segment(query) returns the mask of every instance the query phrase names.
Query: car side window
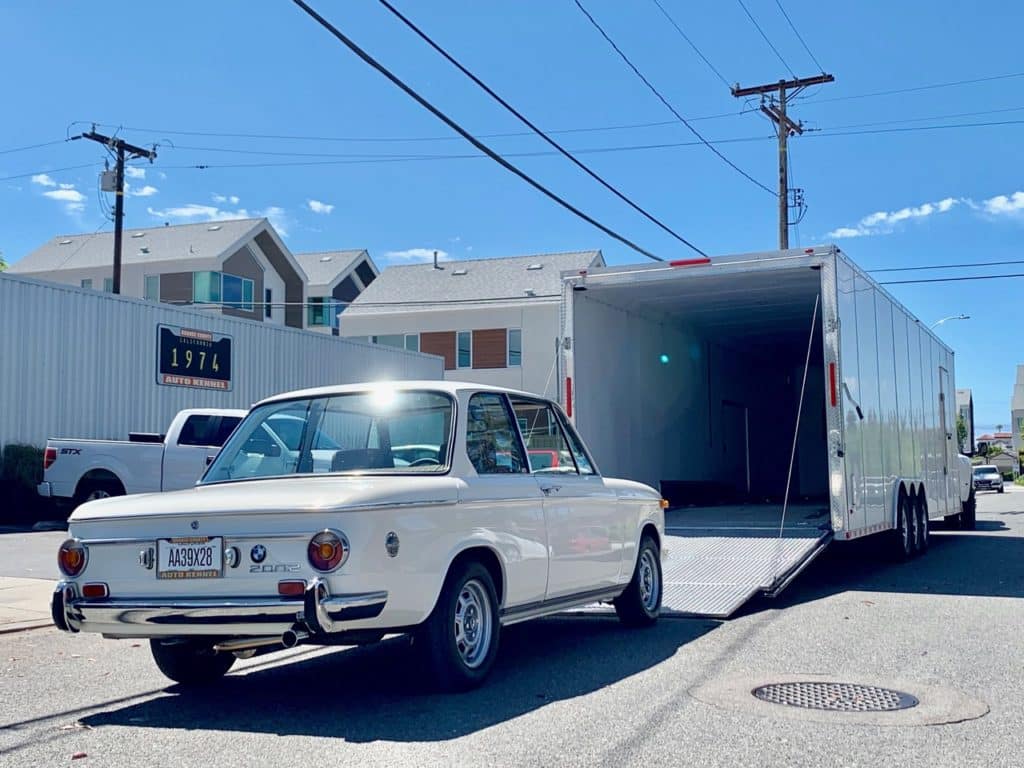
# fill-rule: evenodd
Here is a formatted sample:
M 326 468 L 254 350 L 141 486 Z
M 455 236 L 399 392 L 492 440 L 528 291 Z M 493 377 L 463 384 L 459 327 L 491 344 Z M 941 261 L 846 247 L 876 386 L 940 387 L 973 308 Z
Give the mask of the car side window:
M 503 395 L 496 393 L 478 393 L 471 396 L 468 404 L 466 446 L 468 457 L 479 475 L 521 473 L 529 471 Z
M 526 445 L 531 472 L 540 473 L 578 474 L 578 470 L 570 447 L 554 410 L 545 402 L 514 398 L 511 403 Z
M 559 414 L 559 420 L 567 437 L 570 447 L 570 449 L 578 467 L 580 474 L 585 475 L 591 475 L 596 474 L 592 464 L 583 446 L 582 440 L 576 432 L 572 424 L 565 419 L 564 414 Z

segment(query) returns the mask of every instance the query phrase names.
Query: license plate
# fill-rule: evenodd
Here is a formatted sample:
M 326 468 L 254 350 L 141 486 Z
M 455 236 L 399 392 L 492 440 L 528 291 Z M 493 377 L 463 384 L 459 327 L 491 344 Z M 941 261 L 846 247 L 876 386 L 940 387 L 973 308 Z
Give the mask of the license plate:
M 186 537 L 171 539 L 161 539 L 157 541 L 157 577 L 163 579 L 192 579 L 221 577 L 223 572 L 223 537 Z

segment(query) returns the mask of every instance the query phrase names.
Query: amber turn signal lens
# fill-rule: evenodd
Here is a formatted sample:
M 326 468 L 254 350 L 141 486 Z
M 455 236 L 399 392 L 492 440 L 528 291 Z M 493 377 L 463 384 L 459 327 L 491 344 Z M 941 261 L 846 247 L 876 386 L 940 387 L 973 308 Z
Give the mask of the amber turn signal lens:
M 87 551 L 83 544 L 76 539 L 68 539 L 61 546 L 58 553 L 58 565 L 60 569 L 66 576 L 75 577 L 79 575 L 85 568 L 87 561 Z
M 283 580 L 278 582 L 278 591 L 279 595 L 288 597 L 303 596 L 306 586 L 305 582 L 301 580 Z
M 90 583 L 84 585 L 82 588 L 82 595 L 86 598 L 106 598 L 109 594 L 109 589 L 107 584 L 103 583 Z
M 341 565 L 347 558 L 349 548 L 347 539 L 341 533 L 331 530 L 325 530 L 313 536 L 309 543 L 307 552 L 310 564 L 317 570 L 323 572 L 333 571 Z
M 665 499 L 661 499 L 660 501 L 660 505 L 661 509 L 666 509 L 670 506 L 669 501 Z

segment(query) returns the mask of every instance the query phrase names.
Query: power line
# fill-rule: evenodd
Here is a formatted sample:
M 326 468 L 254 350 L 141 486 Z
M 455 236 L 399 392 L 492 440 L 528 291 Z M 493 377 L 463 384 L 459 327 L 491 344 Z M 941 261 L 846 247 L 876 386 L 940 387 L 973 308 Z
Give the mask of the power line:
M 833 137 L 838 136 L 871 135 L 952 129 L 1017 125 L 1024 124 L 1024 120 L 1011 120 L 1009 121 L 992 121 L 925 126 L 917 126 L 898 128 L 882 128 L 867 130 L 844 131 L 827 129 L 817 129 L 807 131 L 806 135 L 813 137 L 829 136 Z
M 368 143 L 402 143 L 459 141 L 463 138 L 457 135 L 408 137 L 322 136 L 282 134 L 223 132 L 123 126 L 123 131 L 157 134 L 195 136 L 213 138 L 270 139 L 275 140 Z M 678 120 L 670 120 L 546 130 L 547 134 L 568 134 L 643 129 L 678 125 Z M 704 121 L 736 117 L 758 111 L 756 108 L 745 108 L 737 111 L 686 118 L 691 122 Z M 534 135 L 532 131 L 512 131 L 480 134 L 476 138 L 509 138 L 530 136 Z M 97 127 L 110 127 L 115 124 L 97 123 Z
M 871 273 L 930 270 L 967 268 L 1024 264 L 1024 260 L 1004 260 L 1003 261 L 977 262 L 907 267 L 883 268 L 866 270 Z
M 728 81 L 703 53 L 682 29 L 669 13 L 664 8 L 659 0 L 652 0 L 652 1 L 678 33 L 690 46 L 694 51 L 723 83 L 728 88 L 732 87 Z
M 930 84 L 905 88 L 856 94 L 845 96 L 831 97 L 824 99 L 815 99 L 814 103 L 819 104 L 823 103 L 877 97 L 959 86 L 1015 78 L 1024 77 L 1024 72 L 947 82 Z
M 61 139 L 57 140 L 45 142 L 2 150 L 0 150 L 0 155 L 4 154 L 8 154 L 61 144 L 68 142 L 71 139 Z
M 681 122 L 704 144 L 717 156 L 736 171 L 753 183 L 770 194 L 775 195 L 775 192 L 741 169 L 721 153 L 680 114 L 639 70 L 610 37 L 601 26 L 578 0 L 574 0 L 575 5 L 586 17 L 636 75 L 675 116 Z
M 689 248 L 703 255 L 704 253 L 685 238 L 632 200 L 578 159 L 560 144 L 554 140 L 458 61 L 407 17 L 400 12 L 387 0 L 378 1 L 432 48 L 502 106 L 558 152 L 613 194 L 658 227 Z
M 736 0 L 739 4 L 762 37 L 778 58 L 793 78 L 797 78 L 796 74 L 784 59 L 777 49 L 767 36 L 761 27 L 747 8 L 742 0 Z
M 938 278 L 919 279 L 895 281 L 885 281 L 878 283 L 882 285 L 914 284 L 931 283 L 937 283 L 980 280 L 985 280 L 1009 278 L 1020 278 L 1024 277 L 1024 273 L 1011 273 L 1013 274 L 991 275 L 979 275 Z
M 606 234 L 645 256 L 654 260 L 663 261 L 660 257 L 642 248 L 617 232 L 602 224 L 547 188 L 494 151 L 437 108 L 350 39 L 302 0 L 293 0 L 294 3 L 362 60 L 376 70 L 432 114 L 458 133 L 475 147 L 506 169 L 520 178 L 552 200 Z
M 903 124 L 931 120 L 938 120 L 987 115 L 1024 111 L 1024 106 L 1004 108 L 997 109 L 967 112 L 953 113 L 923 117 L 897 119 L 864 123 L 833 126 L 822 130 L 838 130 Z
M 98 163 L 91 163 L 83 164 L 52 169 L 48 169 L 20 174 L 3 177 L 0 177 L 0 181 L 14 180 L 44 174 L 58 173 L 66 171 L 75 170 L 86 168 L 97 167 Z
M 814 55 L 795 26 L 779 0 L 775 0 L 776 4 L 792 30 L 802 45 L 809 56 L 823 74 L 825 70 Z

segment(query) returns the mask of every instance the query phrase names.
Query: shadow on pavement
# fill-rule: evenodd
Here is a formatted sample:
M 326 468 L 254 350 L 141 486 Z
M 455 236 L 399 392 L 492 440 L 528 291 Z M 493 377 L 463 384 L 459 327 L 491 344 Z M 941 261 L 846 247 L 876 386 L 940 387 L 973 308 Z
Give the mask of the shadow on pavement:
M 1016 535 L 990 535 L 1011 530 L 1001 520 L 978 520 L 975 532 L 949 531 L 933 525 L 930 548 L 926 554 L 904 562 L 893 562 L 879 542 L 870 538 L 850 543 L 834 543 L 778 598 L 757 598 L 733 618 L 770 609 L 780 609 L 848 591 L 1024 598 L 1024 537 Z
M 456 738 L 523 715 L 553 702 L 582 696 L 649 669 L 674 655 L 678 649 L 717 627 L 719 622 L 704 620 L 664 620 L 651 629 L 631 630 L 621 627 L 615 619 L 588 617 L 557 617 L 504 628 L 497 663 L 484 687 L 462 695 L 440 695 L 424 692 L 416 655 L 403 637 L 376 645 L 342 650 L 304 660 L 226 677 L 219 685 L 195 692 L 176 686 L 167 689 L 171 695 L 83 718 L 83 724 L 257 732 L 342 738 L 350 742 L 391 741 L 438 741 Z

